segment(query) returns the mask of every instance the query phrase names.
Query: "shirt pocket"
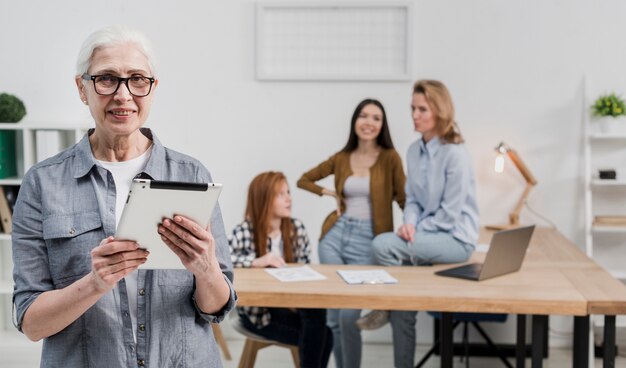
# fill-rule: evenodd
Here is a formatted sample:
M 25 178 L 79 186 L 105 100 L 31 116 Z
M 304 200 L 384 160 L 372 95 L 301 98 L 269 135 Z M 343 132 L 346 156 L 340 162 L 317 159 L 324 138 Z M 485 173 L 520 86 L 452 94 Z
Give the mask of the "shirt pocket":
M 194 284 L 193 274 L 187 270 L 155 270 L 157 274 L 158 285 L 163 286 L 175 286 L 183 288 L 187 288 L 191 289 Z
M 43 236 L 47 246 L 48 252 L 50 272 L 54 283 L 57 288 L 65 287 L 77 279 L 85 275 L 91 271 L 91 250 L 99 244 L 104 236 L 100 214 L 96 211 L 67 214 L 53 214 L 43 219 Z

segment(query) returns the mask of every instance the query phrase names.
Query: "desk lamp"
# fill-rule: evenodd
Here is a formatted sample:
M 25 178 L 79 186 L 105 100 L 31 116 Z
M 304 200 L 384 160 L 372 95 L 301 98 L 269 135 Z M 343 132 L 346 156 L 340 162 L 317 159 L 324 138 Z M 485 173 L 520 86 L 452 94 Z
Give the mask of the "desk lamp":
M 509 157 L 526 181 L 526 187 L 513 210 L 509 215 L 509 224 L 489 225 L 486 226 L 487 229 L 496 230 L 501 230 L 519 227 L 519 215 L 533 186 L 537 185 L 537 181 L 524 163 L 515 151 L 509 147 L 502 141 L 495 149 L 498 154 L 495 161 L 495 172 L 502 173 L 504 169 L 505 155 Z

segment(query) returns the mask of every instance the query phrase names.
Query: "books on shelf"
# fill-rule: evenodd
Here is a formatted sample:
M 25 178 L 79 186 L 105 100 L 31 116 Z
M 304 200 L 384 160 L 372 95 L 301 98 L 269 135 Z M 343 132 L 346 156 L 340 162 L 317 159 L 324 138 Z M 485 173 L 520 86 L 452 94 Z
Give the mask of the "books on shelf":
M 6 200 L 7 200 L 10 211 L 12 213 L 14 212 L 14 208 L 16 203 L 18 194 L 20 187 L 19 185 L 4 185 L 3 187 Z
M 0 130 L 0 178 L 14 177 L 17 176 L 16 145 L 16 132 L 12 130 Z
M 44 130 L 40 129 L 35 131 L 35 143 L 36 161 L 39 162 L 53 156 L 62 151 L 63 147 L 61 132 L 57 130 Z
M 12 219 L 11 212 L 5 193 L 4 188 L 0 185 L 0 222 L 2 225 L 2 232 L 7 233 L 11 233 L 12 229 Z

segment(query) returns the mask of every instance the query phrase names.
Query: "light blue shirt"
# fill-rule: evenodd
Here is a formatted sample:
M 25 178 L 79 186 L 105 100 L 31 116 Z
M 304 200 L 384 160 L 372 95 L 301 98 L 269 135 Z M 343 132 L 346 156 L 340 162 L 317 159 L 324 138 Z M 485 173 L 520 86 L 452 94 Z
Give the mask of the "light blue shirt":
M 409 223 L 415 225 L 416 231 L 449 232 L 459 241 L 473 245 L 477 243 L 479 226 L 478 222 L 479 214 L 475 192 L 475 177 L 470 155 L 464 144 L 443 144 L 438 137 L 434 137 L 427 143 L 420 139 L 409 147 L 407 157 L 408 176 L 405 189 L 407 198 L 404 210 L 404 223 Z
M 211 323 L 220 322 L 235 305 L 236 295 L 231 283 L 233 275 L 228 246 L 220 210 L 218 205 L 212 215 L 211 226 L 215 240 L 216 254 L 224 277 L 230 288 L 230 298 L 222 310 L 212 315 L 203 313 L 196 304 L 194 297 L 196 284 L 193 274 L 186 270 L 139 270 L 137 280 L 137 338 L 134 342 L 126 282 L 122 279 L 116 288 L 107 293 L 75 321 L 58 333 L 44 339 L 40 367 L 82 368 L 87 367 L 221 367 L 220 354 L 212 334 Z M 38 296 L 45 292 L 66 287 L 91 272 L 90 252 L 102 239 L 115 234 L 116 189 L 112 174 L 104 168 L 97 165 L 87 135 L 79 143 L 59 154 L 34 166 L 24 177 L 15 208 L 13 220 L 14 302 L 18 329 L 21 330 L 24 314 Z M 193 182 L 211 182 L 211 176 L 205 167 L 195 159 L 163 147 L 147 128 L 141 132 L 153 141 L 152 154 L 140 176 L 144 178 Z

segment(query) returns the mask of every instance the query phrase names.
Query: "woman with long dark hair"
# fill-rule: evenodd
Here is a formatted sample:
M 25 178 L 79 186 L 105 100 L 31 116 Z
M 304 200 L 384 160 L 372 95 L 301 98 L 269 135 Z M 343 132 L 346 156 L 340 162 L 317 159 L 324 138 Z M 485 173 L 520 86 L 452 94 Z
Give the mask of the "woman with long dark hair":
M 280 267 L 288 263 L 309 263 L 310 248 L 307 232 L 302 222 L 291 217 L 291 196 L 285 175 L 279 172 L 266 172 L 258 175 L 253 179 L 249 187 L 244 221 L 235 227 L 229 241 L 231 252 L 231 257 L 234 267 Z M 326 367 L 332 347 L 332 335 L 326 324 L 326 311 L 322 309 L 301 309 L 295 310 L 282 308 L 238 307 L 238 313 L 245 328 L 256 334 L 278 342 L 299 347 L 301 367 Z
M 344 148 L 303 175 L 298 182 L 298 187 L 320 195 L 326 195 L 336 198 L 337 208 L 326 219 L 323 225 L 319 249 L 320 262 L 326 264 L 373 264 L 372 251 L 372 240 L 376 235 L 393 230 L 392 204 L 394 200 L 403 208 L 405 197 L 404 193 L 405 177 L 401 160 L 393 145 L 384 108 L 378 100 L 366 99 L 357 106 L 352 117 L 349 139 Z M 327 322 L 333 333 L 335 361 L 338 368 L 360 367 L 361 358 L 361 334 L 355 323 L 360 314 L 360 310 L 343 309 L 339 310 L 329 310 Z M 333 174 L 335 186 L 334 190 L 318 186 L 315 182 Z

